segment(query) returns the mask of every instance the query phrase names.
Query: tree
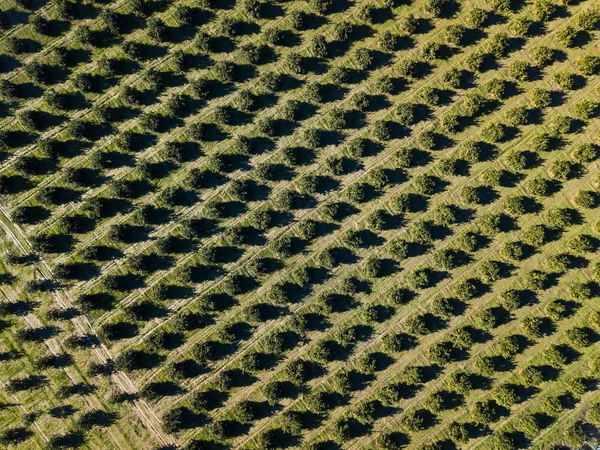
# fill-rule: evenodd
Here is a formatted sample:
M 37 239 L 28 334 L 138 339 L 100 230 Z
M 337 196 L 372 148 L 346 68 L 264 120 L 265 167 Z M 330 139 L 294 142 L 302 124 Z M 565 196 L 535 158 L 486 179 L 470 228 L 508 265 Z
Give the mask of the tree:
M 508 358 L 512 357 L 521 352 L 523 348 L 520 336 L 516 335 L 508 335 L 501 338 L 498 342 L 498 349 L 501 355 Z
M 515 216 L 520 216 L 529 213 L 528 206 L 528 197 L 521 195 L 513 195 L 511 196 L 507 196 L 503 201 L 503 206 L 505 211 L 509 214 Z
M 548 415 L 552 417 L 556 417 L 562 413 L 564 409 L 562 402 L 559 397 L 555 396 L 549 396 L 544 399 L 543 404 L 543 411 Z
M 515 36 L 520 37 L 524 37 L 528 34 L 532 24 L 532 20 L 525 16 L 521 16 L 512 20 L 509 24 L 509 29 Z
M 576 102 L 573 107 L 573 112 L 575 116 L 582 120 L 587 121 L 595 117 L 596 117 L 598 109 L 598 103 L 587 99 L 583 99 Z
M 575 223 L 577 219 L 577 215 L 576 211 L 571 208 L 565 207 L 554 207 L 547 212 L 547 219 L 549 224 L 553 227 L 561 229 L 567 228 Z
M 530 386 L 536 387 L 540 385 L 544 381 L 544 377 L 543 372 L 541 368 L 537 366 L 528 365 L 521 370 L 519 377 L 522 383 L 526 386 Z
M 578 235 L 574 236 L 567 241 L 567 247 L 575 253 L 578 254 L 583 254 L 593 252 L 595 246 L 591 237 L 591 236 L 583 234 Z
M 455 442 L 459 444 L 463 444 L 468 442 L 470 438 L 470 434 L 468 425 L 464 423 L 460 423 L 453 421 L 447 426 L 446 430 L 450 438 Z
M 374 63 L 375 59 L 372 51 L 366 48 L 359 48 L 355 53 L 354 58 L 356 65 L 359 70 L 367 70 L 371 69 Z
M 539 248 L 547 242 L 547 228 L 542 224 L 536 224 L 528 227 L 523 230 L 523 238 L 526 243 L 534 247 Z
M 565 353 L 562 347 L 558 345 L 552 345 L 544 350 L 543 355 L 545 361 L 551 366 L 559 369 L 563 367 L 568 361 L 567 355 Z
M 536 196 L 549 196 L 551 193 L 551 182 L 546 178 L 540 175 L 533 178 L 528 182 L 527 187 L 530 193 Z
M 423 268 L 414 270 L 409 276 L 408 280 L 407 280 L 413 289 L 418 290 L 427 289 L 425 288 L 431 287 L 433 282 L 432 277 L 431 269 L 427 268 Z
M 596 426 L 600 425 L 600 403 L 595 403 L 595 404 L 591 406 L 588 410 L 586 414 L 586 417 L 587 421 Z
M 213 68 L 216 79 L 224 83 L 230 83 L 234 81 L 236 76 L 236 66 L 232 62 L 226 61 L 218 61 Z
M 532 49 L 532 58 L 536 66 L 542 68 L 551 65 L 554 61 L 556 51 L 546 46 L 538 46 Z
M 491 441 L 491 447 L 497 450 L 513 450 L 517 449 L 517 445 L 516 445 L 512 436 L 509 432 L 497 432 L 492 436 Z
M 578 421 L 568 427 L 564 431 L 564 438 L 567 444 L 573 448 L 579 447 L 583 446 L 586 442 L 586 434 L 583 427 L 583 423 L 580 421 Z
M 442 58 L 443 54 L 444 46 L 440 43 L 432 41 L 427 41 L 421 48 L 421 55 L 424 59 L 428 61 L 433 61 Z
M 485 125 L 482 130 L 482 134 L 483 138 L 492 143 L 496 143 L 500 142 L 504 140 L 506 136 L 506 128 L 503 124 L 499 123 L 490 122 Z
M 471 391 L 473 389 L 472 378 L 469 373 L 462 371 L 458 370 L 451 373 L 450 374 L 447 381 L 449 388 L 461 394 L 468 395 Z
M 499 262 L 492 260 L 485 260 L 480 263 L 477 269 L 477 273 L 478 275 L 484 283 L 492 283 L 502 278 L 502 268 Z
M 599 71 L 600 67 L 600 57 L 593 55 L 581 55 L 575 62 L 577 68 L 582 75 L 589 76 L 593 75 Z
M 316 11 L 320 14 L 325 14 L 329 13 L 333 5 L 333 1 L 331 0 L 310 0 L 309 5 Z
M 470 27 L 475 29 L 479 29 L 483 27 L 488 17 L 488 12 L 482 8 L 476 7 L 472 7 L 467 11 L 466 18 L 467 23 Z
M 375 441 L 375 446 L 376 450 L 401 450 L 404 446 L 404 436 L 400 433 L 391 433 L 385 432 L 379 434 Z
M 446 84 L 451 88 L 456 89 L 461 89 L 464 85 L 464 80 L 465 76 L 464 71 L 458 68 L 451 68 L 443 74 L 442 81 Z
M 451 342 L 446 341 L 442 341 L 434 344 L 429 347 L 428 352 L 428 356 L 430 361 L 434 364 L 441 366 L 443 366 L 449 363 L 453 360 L 454 350 L 455 350 Z
M 594 161 L 597 157 L 597 148 L 593 144 L 587 143 L 581 143 L 574 146 L 570 156 L 577 162 L 580 163 L 588 163 Z
M 309 44 L 309 49 L 312 55 L 313 56 L 319 58 L 326 58 L 328 54 L 327 44 L 324 37 L 321 34 L 312 38 Z
M 522 319 L 522 325 L 526 335 L 531 338 L 540 338 L 546 333 L 545 328 L 545 321 L 543 318 L 535 316 L 527 316 Z
M 553 78 L 555 83 L 564 91 L 568 91 L 574 89 L 577 80 L 575 74 L 566 70 L 562 70 L 554 73 Z
M 517 150 L 510 150 L 504 158 L 504 161 L 509 168 L 515 171 L 524 170 L 528 168 L 529 164 L 528 158 L 528 154 L 524 152 Z
M 499 417 L 499 412 L 497 406 L 495 402 L 491 400 L 486 400 L 484 401 L 479 401 L 475 402 L 471 408 L 470 413 L 471 417 L 475 423 L 483 425 L 488 425 L 496 421 Z
M 472 186 L 463 186 L 459 193 L 461 200 L 468 204 L 482 204 L 482 199 L 480 194 L 480 190 L 476 187 Z
M 509 407 L 519 402 L 520 402 L 521 398 L 515 386 L 508 384 L 503 384 L 497 387 L 493 395 L 495 399 L 498 404 L 505 407 Z
M 351 35 L 354 30 L 354 26 L 350 22 L 344 21 L 334 22 L 332 33 L 333 33 L 333 40 L 341 42 L 347 42 Z
M 385 31 L 378 36 L 378 42 L 381 49 L 385 52 L 391 53 L 395 51 L 397 46 L 398 39 L 397 35 L 389 31 Z
M 547 273 L 539 270 L 531 270 L 533 271 L 526 272 L 523 278 L 523 283 L 526 288 L 535 291 L 540 291 L 545 287 L 549 277 Z
M 557 9 L 557 4 L 549 0 L 535 0 L 533 4 L 533 13 L 535 21 L 545 22 L 553 17 Z
M 188 427 L 191 419 L 195 416 L 189 409 L 183 406 L 179 406 L 172 409 L 165 414 L 162 418 L 162 427 L 165 432 L 171 434 L 179 431 Z
M 593 294 L 592 287 L 591 283 L 585 282 L 576 281 L 572 281 L 568 286 L 568 292 L 571 297 L 578 300 L 588 300 L 592 298 Z
M 498 59 L 503 58 L 507 55 L 510 49 L 510 40 L 507 34 L 499 32 L 490 36 L 485 44 L 487 52 L 491 54 L 494 58 Z
M 578 327 L 574 327 L 566 331 L 565 334 L 568 340 L 571 344 L 577 348 L 587 347 L 593 344 L 595 340 L 593 333 L 589 328 Z
M 552 105 L 552 97 L 550 91 L 546 89 L 542 88 L 533 88 L 529 94 L 529 97 L 532 105 L 536 108 L 542 109 Z
M 545 308 L 545 312 L 548 318 L 554 322 L 558 322 L 563 319 L 567 317 L 571 314 L 571 309 L 566 301 L 560 300 L 553 300 L 547 304 Z
M 525 256 L 525 252 L 523 246 L 518 240 L 514 242 L 507 242 L 503 244 L 500 250 L 501 256 L 507 259 L 512 260 L 517 260 L 515 261 L 522 260 Z
M 523 61 L 515 61 L 509 65 L 508 70 L 508 75 L 513 79 L 518 82 L 522 82 L 529 81 L 530 77 L 531 67 L 527 62 Z
M 484 330 L 489 330 L 494 328 L 499 325 L 498 320 L 496 316 L 490 308 L 487 308 L 477 313 L 474 317 L 474 323 L 480 328 Z
M 514 311 L 522 306 L 523 306 L 523 302 L 521 292 L 513 289 L 510 289 L 505 291 L 501 294 L 502 302 L 504 308 L 509 311 Z
M 460 118 L 459 114 L 453 111 L 449 111 L 440 117 L 440 122 L 439 126 L 441 130 L 447 133 L 452 134 L 458 132 L 460 127 Z
M 430 420 L 429 417 L 431 414 L 430 412 L 424 409 L 413 409 L 408 411 L 401 417 L 400 422 L 404 429 L 410 432 L 415 432 L 422 431 L 426 429 L 431 425 L 429 424 Z
M 576 28 L 571 25 L 565 25 L 556 32 L 556 39 L 559 44 L 565 47 L 571 47 L 575 46 L 577 36 L 577 32 Z
M 598 12 L 594 9 L 587 9 L 580 13 L 576 18 L 577 25 L 582 29 L 588 31 L 592 31 L 596 30 L 600 16 Z

